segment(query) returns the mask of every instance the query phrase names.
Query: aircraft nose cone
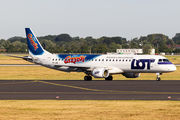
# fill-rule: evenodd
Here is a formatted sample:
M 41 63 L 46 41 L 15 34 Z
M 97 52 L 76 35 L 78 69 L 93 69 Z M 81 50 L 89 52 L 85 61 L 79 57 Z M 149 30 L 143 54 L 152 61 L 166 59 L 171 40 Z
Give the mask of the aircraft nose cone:
M 173 71 L 172 72 L 177 70 L 176 66 L 174 65 L 172 65 L 168 67 L 169 71 Z

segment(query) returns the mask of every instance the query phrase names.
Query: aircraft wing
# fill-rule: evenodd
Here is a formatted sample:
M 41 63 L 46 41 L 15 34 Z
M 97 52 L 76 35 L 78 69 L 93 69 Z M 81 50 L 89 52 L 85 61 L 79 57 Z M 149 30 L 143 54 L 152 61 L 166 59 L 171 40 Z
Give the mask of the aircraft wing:
M 108 69 L 110 73 L 114 74 L 121 73 L 125 72 L 120 69 L 116 67 L 110 66 L 87 66 L 75 64 L 63 64 L 61 65 L 55 65 L 55 67 L 65 67 L 74 68 L 78 68 L 86 70 L 88 70 L 92 71 L 93 69 L 104 68 Z
M 75 64 L 57 64 L 59 65 L 55 65 L 55 67 L 64 67 L 77 68 L 89 69 L 98 67 L 100 66 L 87 66 Z

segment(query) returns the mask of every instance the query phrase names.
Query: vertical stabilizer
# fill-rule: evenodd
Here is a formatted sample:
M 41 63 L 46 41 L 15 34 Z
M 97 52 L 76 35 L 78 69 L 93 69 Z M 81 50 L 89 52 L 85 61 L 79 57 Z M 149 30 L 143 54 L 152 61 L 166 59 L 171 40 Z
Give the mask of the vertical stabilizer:
M 27 40 L 28 48 L 30 52 L 34 55 L 42 55 L 45 51 L 42 47 L 35 35 L 31 29 L 32 28 L 25 28 Z

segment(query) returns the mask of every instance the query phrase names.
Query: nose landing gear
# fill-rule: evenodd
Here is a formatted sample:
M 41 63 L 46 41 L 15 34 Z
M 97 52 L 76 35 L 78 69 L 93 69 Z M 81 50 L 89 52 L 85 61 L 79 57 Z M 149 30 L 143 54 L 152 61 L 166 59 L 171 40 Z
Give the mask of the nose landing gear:
M 161 81 L 161 79 L 162 78 L 158 77 L 157 76 L 156 81 Z
M 162 75 L 162 73 L 156 73 L 157 76 L 156 81 L 161 81 L 160 75 Z

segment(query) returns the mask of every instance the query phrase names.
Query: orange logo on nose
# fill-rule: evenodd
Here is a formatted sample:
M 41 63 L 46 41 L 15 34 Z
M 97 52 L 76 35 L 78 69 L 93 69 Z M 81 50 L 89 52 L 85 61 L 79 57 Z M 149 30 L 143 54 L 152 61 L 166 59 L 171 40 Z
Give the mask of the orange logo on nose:
M 32 37 L 32 34 L 28 34 L 28 37 L 30 41 L 34 48 L 35 51 L 38 47 L 37 44 L 37 42 L 36 44 Z

